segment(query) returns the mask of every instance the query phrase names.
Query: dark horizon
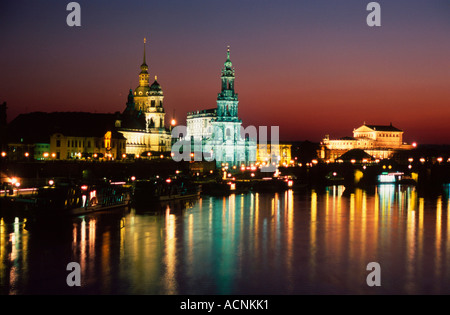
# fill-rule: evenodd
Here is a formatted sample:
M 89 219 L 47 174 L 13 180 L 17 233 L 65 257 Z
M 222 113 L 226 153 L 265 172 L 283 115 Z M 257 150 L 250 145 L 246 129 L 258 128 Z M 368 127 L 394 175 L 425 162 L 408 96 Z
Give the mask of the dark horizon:
M 229 1 L 226 8 L 220 3 L 193 0 L 187 3 L 175 0 L 159 3 L 113 1 L 92 3 L 80 0 L 82 27 L 68 27 L 65 22 L 68 12 L 64 1 L 48 1 L 45 5 L 26 0 L 22 1 L 4 1 L 0 6 L 0 41 L 6 49 L 0 62 L 0 102 L 7 101 L 9 122 L 20 114 L 38 111 L 83 111 L 103 113 L 113 113 L 124 109 L 129 89 L 138 86 L 138 75 L 143 53 L 143 38 L 147 37 L 147 62 L 151 79 L 157 75 L 165 96 L 166 123 L 174 116 L 180 123 L 184 123 L 187 112 L 215 107 L 215 101 L 220 88 L 220 71 L 226 58 L 226 47 L 231 45 L 231 59 L 236 70 L 236 90 L 239 95 L 239 114 L 244 126 L 255 125 L 280 126 L 280 140 L 320 142 L 327 133 L 333 138 L 352 136 L 352 130 L 364 124 L 393 125 L 404 131 L 404 141 L 422 144 L 450 144 L 450 113 L 448 84 L 450 76 L 449 6 L 445 1 L 378 1 L 382 8 L 382 27 L 372 29 L 366 25 L 366 1 L 351 0 L 343 4 L 325 0 L 312 3 L 257 1 Z

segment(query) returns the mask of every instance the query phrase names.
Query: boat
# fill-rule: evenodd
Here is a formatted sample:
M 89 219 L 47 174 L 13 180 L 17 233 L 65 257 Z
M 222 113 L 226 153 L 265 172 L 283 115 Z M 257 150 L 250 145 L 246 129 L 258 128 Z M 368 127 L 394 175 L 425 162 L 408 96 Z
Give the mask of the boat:
M 112 209 L 129 205 L 131 198 L 130 189 L 123 185 L 116 185 L 103 181 L 91 183 L 81 183 L 77 184 L 69 182 L 65 183 L 60 183 L 49 186 L 45 186 L 38 189 L 35 206 L 31 211 L 31 215 L 37 217 L 43 216 L 72 215 L 82 215 L 88 213 Z
M 158 178 L 154 178 L 143 180 L 137 180 L 133 183 L 132 204 L 138 207 L 145 206 L 152 203 L 173 201 L 178 200 L 199 198 L 201 191 L 201 186 L 194 183 L 189 180 L 178 177 L 164 179 Z

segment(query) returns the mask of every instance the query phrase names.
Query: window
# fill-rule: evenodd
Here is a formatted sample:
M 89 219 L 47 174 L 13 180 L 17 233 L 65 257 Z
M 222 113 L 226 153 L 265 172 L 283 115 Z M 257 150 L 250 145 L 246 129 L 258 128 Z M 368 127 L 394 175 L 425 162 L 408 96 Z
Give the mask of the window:
M 67 143 L 67 147 L 70 147 L 70 140 L 68 140 Z
M 90 148 L 91 146 L 91 145 L 90 141 L 87 141 L 87 147 Z
M 155 107 L 155 102 L 156 104 L 155 100 L 151 100 L 151 107 Z
M 60 147 L 61 145 L 61 141 L 58 139 L 56 142 L 56 147 Z

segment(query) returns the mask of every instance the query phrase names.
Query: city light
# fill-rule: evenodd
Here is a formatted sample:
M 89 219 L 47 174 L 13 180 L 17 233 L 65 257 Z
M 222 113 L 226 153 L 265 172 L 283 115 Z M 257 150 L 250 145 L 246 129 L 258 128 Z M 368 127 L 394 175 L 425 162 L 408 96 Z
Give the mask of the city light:
M 6 157 L 7 153 L 6 155 L 6 152 L 2 151 L 4 152 L 1 152 L 1 156 L 4 157 Z

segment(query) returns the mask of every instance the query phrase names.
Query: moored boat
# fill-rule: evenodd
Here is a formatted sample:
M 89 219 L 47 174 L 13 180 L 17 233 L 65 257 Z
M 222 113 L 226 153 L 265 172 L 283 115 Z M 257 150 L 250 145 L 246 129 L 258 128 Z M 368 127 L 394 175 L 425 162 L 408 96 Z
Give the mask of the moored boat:
M 36 199 L 36 206 L 30 212 L 31 216 L 36 217 L 47 216 L 70 215 L 80 215 L 97 211 L 102 211 L 126 206 L 130 203 L 131 197 L 130 190 L 126 187 L 122 185 L 114 185 L 107 182 L 102 181 L 94 183 L 60 183 L 53 185 L 39 188 Z
M 199 197 L 201 190 L 201 186 L 193 183 L 187 179 L 177 178 L 169 178 L 164 180 L 160 178 L 153 178 L 151 179 L 135 181 L 133 185 L 133 192 L 132 201 L 133 205 L 139 207 L 144 206 L 150 203 L 174 201 L 174 200 L 193 199 Z

